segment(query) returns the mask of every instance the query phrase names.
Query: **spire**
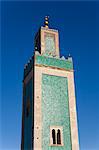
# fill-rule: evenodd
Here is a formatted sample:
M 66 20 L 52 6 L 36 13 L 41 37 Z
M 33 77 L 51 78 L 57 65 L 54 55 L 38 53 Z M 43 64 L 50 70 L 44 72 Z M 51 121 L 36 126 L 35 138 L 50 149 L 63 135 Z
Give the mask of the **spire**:
M 48 28 L 49 20 L 49 16 L 45 16 L 44 26 L 47 28 Z

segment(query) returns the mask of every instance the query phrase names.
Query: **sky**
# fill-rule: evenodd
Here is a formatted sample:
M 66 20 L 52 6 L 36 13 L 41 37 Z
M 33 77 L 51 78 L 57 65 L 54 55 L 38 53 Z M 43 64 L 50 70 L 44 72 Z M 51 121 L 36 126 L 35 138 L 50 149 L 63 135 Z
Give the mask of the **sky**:
M 0 38 L 1 44 L 0 63 L 1 68 L 0 79 L 0 139 L 0 150 L 19 150 L 21 143 L 21 128 L 22 106 L 22 84 L 24 64 L 26 64 L 29 58 L 33 55 L 34 47 L 34 37 L 40 26 L 43 26 L 44 22 L 44 16 L 49 15 L 49 27 L 55 29 L 59 29 L 60 51 L 60 55 L 67 57 L 70 53 L 73 58 L 74 66 L 75 82 L 75 86 L 77 106 L 78 126 L 79 134 L 80 150 L 99 150 L 99 2 L 92 1 L 88 2 L 82 2 L 72 1 L 70 2 L 66 1 L 58 2 L 60 1 L 50 2 L 52 1 L 47 2 L 39 1 L 40 2 L 26 1 L 18 2 L 10 1 L 1 1 L 1 12 L 0 16 L 1 22 L 1 40 Z

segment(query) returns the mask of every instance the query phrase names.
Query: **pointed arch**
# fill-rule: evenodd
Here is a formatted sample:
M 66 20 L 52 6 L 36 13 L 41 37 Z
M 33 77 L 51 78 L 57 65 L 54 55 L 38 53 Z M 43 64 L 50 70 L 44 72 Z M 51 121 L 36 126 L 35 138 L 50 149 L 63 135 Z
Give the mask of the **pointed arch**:
M 61 132 L 59 128 L 57 131 L 57 144 L 61 144 Z
M 55 129 L 54 130 L 53 128 L 52 133 L 53 144 L 56 144 L 56 140 Z

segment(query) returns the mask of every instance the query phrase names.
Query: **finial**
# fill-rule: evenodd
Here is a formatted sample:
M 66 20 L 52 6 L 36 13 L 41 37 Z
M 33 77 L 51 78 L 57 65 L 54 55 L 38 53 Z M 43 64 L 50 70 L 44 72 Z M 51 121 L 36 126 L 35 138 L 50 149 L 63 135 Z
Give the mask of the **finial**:
M 71 57 L 71 54 L 69 52 L 69 57 Z
M 45 19 L 44 24 L 46 28 L 48 28 L 49 20 L 49 16 L 45 16 Z

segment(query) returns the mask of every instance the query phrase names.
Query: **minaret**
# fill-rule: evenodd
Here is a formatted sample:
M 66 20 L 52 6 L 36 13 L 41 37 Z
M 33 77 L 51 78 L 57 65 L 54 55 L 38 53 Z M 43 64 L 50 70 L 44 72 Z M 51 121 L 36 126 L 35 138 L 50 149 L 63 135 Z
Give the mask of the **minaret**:
M 60 58 L 59 49 L 59 35 L 58 30 L 52 29 L 49 28 L 49 18 L 47 15 L 45 18 L 44 27 L 40 28 L 35 37 L 35 49 L 34 56 L 31 57 L 29 61 L 25 66 L 24 70 L 23 87 L 23 102 L 22 125 L 22 136 L 21 149 L 24 150 L 79 150 L 78 133 L 77 125 L 76 104 L 75 92 L 74 79 L 74 74 L 72 58 L 71 57 L 65 58 L 64 56 Z

